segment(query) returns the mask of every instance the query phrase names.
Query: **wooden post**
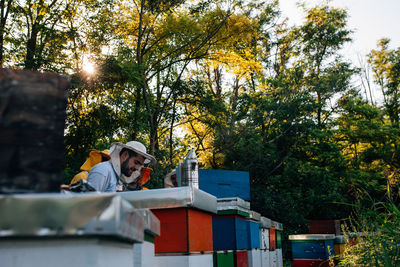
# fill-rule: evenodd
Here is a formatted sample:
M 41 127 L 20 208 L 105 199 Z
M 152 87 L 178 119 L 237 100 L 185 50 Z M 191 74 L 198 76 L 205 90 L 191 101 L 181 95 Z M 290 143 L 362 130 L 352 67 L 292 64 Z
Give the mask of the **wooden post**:
M 64 165 L 64 146 L 63 142 L 67 97 L 67 90 L 69 83 L 67 76 L 49 73 L 0 68 L 0 193 L 24 193 L 59 192 L 59 186 L 62 181 L 62 173 Z

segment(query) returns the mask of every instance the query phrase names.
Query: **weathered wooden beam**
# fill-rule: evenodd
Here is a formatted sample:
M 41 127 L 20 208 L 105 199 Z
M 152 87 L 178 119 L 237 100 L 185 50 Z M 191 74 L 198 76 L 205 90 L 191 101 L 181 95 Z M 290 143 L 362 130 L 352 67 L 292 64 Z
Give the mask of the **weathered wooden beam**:
M 63 142 L 67 97 L 67 90 L 69 83 L 68 77 L 53 73 L 44 73 L 40 72 L 0 68 L 0 193 L 21 193 L 58 192 L 62 179 L 62 173 L 64 165 L 64 147 Z

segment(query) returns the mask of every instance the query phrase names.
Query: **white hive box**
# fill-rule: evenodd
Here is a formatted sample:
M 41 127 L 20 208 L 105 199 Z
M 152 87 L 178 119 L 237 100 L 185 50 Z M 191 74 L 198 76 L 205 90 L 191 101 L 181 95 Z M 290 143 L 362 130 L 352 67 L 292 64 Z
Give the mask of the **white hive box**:
M 260 249 L 253 249 L 248 251 L 248 267 L 259 267 L 263 266 L 262 263 L 262 250 Z
M 277 250 L 273 250 L 275 251 L 270 251 L 270 256 L 269 254 L 270 262 L 269 260 L 270 264 L 269 266 L 272 267 L 278 267 L 278 255 Z
M 8 195 L 0 197 L 0 213 L 8 216 L 0 216 L 0 255 L 2 267 L 72 267 L 79 267 L 134 266 L 134 258 L 132 246 L 134 243 L 143 242 L 144 232 L 144 224 L 143 217 L 126 201 L 114 194 L 99 194 L 88 193 L 84 194 L 34 194 Z
M 156 258 L 155 267 L 212 267 L 213 265 L 213 254 L 192 254 L 190 255 L 183 255 L 161 256 L 157 256 Z
M 280 248 L 278 249 L 276 249 L 277 259 L 277 266 L 279 267 L 283 267 L 283 260 L 282 249 Z

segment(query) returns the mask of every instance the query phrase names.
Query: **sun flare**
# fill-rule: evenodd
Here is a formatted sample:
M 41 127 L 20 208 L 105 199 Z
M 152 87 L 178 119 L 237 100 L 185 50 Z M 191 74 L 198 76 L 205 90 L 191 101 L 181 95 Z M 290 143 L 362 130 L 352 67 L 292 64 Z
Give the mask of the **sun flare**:
M 84 57 L 83 62 L 83 70 L 89 74 L 93 74 L 95 71 L 95 67 L 94 63 L 90 61 L 87 57 Z

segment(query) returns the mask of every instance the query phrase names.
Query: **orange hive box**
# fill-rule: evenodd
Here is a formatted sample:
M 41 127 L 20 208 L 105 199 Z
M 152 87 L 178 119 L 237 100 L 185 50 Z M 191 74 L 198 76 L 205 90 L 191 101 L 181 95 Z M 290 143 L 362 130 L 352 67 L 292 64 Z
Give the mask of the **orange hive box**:
M 155 253 L 177 253 L 210 252 L 213 250 L 212 219 L 212 215 L 206 212 L 190 208 L 173 208 L 171 209 L 155 209 L 151 211 L 157 216 L 160 221 L 161 229 L 161 234 L 159 237 L 155 237 Z
M 275 235 L 276 229 L 271 228 L 270 230 L 269 228 L 269 249 L 270 251 L 274 251 L 276 248 L 276 233 Z

